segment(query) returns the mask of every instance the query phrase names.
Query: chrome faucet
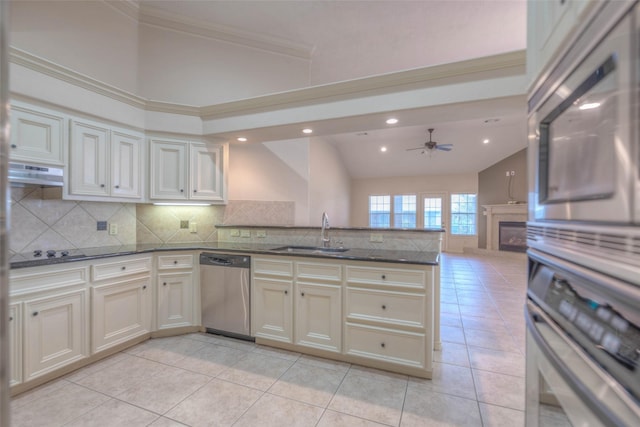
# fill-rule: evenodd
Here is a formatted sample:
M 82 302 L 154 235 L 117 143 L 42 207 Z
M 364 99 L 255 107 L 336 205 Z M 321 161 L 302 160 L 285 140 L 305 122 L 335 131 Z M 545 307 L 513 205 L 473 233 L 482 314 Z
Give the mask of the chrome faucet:
M 330 229 L 328 216 L 326 212 L 323 212 L 322 217 L 322 222 L 321 237 L 322 247 L 327 248 L 331 247 L 330 246 L 330 239 L 326 234 L 327 230 Z

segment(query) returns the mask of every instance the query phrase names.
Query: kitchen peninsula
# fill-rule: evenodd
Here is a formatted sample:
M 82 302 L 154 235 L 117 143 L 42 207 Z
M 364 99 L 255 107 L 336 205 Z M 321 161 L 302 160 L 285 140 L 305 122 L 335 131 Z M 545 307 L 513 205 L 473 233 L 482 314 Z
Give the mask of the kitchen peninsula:
M 12 394 L 17 394 L 152 337 L 172 335 L 201 331 L 200 308 L 200 281 L 197 261 L 201 251 L 244 254 L 252 258 L 252 331 L 257 343 L 428 378 L 432 375 L 432 351 L 439 348 L 439 253 L 442 230 L 411 230 L 331 229 L 333 248 L 340 241 L 344 251 L 313 251 L 305 253 L 283 250 L 283 246 L 317 246 L 319 227 L 280 227 L 220 226 L 218 242 L 128 245 L 74 250 L 64 257 L 16 255 L 11 259 L 10 281 L 13 352 L 11 356 Z

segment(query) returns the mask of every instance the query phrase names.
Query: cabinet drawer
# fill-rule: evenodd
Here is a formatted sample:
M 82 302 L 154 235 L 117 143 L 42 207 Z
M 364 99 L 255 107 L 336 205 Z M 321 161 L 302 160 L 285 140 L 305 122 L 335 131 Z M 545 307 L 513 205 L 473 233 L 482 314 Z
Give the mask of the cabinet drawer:
M 342 272 L 341 265 L 320 263 L 300 262 L 296 262 L 297 278 L 300 279 L 312 279 L 324 281 L 342 281 Z
M 70 268 L 55 266 L 51 267 L 36 267 L 29 272 L 20 271 L 19 273 L 10 273 L 10 292 L 12 296 L 16 296 L 26 292 L 54 289 L 58 290 L 63 287 L 79 285 L 85 284 L 88 280 L 88 267 Z
M 407 270 L 390 268 L 370 267 L 364 267 L 346 266 L 346 275 L 348 283 L 361 284 L 374 284 L 388 286 L 399 286 L 415 288 L 425 288 L 425 272 L 420 270 Z
M 425 335 L 421 334 L 397 331 L 388 329 L 358 325 L 347 323 L 345 327 L 345 350 L 347 354 L 410 366 L 424 368 L 425 364 Z
M 419 327 L 423 328 L 425 325 L 425 296 L 421 294 L 416 294 L 360 289 L 362 288 L 347 288 L 346 295 L 346 313 L 349 318 L 379 321 L 403 325 Z
M 192 268 L 194 264 L 194 258 L 193 254 L 176 254 L 174 255 L 162 255 L 158 256 L 158 269 L 177 269 Z
M 267 275 L 286 277 L 293 277 L 293 262 L 291 261 L 260 258 L 252 258 L 252 265 L 254 274 Z
M 136 259 L 131 259 L 92 266 L 92 280 L 96 281 L 123 276 L 128 275 L 147 272 L 151 271 L 151 258 L 140 258 Z

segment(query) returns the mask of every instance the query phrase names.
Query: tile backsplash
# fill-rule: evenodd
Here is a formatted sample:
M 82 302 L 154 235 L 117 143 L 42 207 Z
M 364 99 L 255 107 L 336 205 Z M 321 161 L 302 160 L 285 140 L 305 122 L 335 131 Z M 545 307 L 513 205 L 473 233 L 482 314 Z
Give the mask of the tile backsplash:
M 44 250 L 53 249 L 57 250 L 119 245 L 206 242 L 216 242 L 218 237 L 215 225 L 224 224 L 277 225 L 284 226 L 293 225 L 295 214 L 295 202 L 243 201 L 230 201 L 226 206 L 155 206 L 151 204 L 76 201 L 62 200 L 62 188 L 10 187 L 10 233 L 9 256 L 19 253 L 27 253 L 37 249 Z M 97 230 L 97 221 L 106 221 L 108 225 L 117 224 L 117 235 L 110 235 L 108 230 Z

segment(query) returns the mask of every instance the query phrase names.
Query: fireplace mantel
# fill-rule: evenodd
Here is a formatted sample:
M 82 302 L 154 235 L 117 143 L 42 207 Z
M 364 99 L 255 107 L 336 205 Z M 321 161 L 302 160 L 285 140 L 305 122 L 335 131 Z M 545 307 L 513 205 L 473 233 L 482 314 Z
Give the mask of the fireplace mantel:
M 499 246 L 499 230 L 498 225 L 500 221 L 527 221 L 528 209 L 527 204 L 508 204 L 482 205 L 487 223 L 487 240 L 486 244 L 488 250 L 498 250 Z

